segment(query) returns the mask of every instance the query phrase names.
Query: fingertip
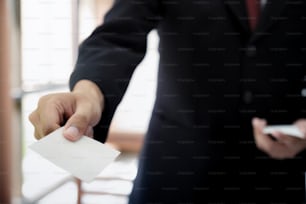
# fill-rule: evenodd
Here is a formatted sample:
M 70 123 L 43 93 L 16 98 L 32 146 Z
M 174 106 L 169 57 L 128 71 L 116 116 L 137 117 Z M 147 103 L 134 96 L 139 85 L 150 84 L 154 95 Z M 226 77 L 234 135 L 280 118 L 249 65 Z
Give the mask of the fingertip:
M 255 116 L 252 120 L 253 127 L 254 126 L 258 126 L 262 124 L 262 120 L 260 118 L 256 117 Z
M 71 141 L 75 141 L 79 140 L 81 136 L 79 131 L 78 128 L 74 127 L 75 126 L 71 126 L 69 127 L 65 129 L 64 128 L 63 135 L 66 139 L 67 139 Z
M 254 117 L 252 120 L 252 122 L 253 126 L 262 127 L 266 126 L 267 123 L 265 119 L 257 118 L 259 117 Z
M 252 119 L 252 124 L 255 126 L 258 122 L 259 118 L 255 117 L 253 118 Z

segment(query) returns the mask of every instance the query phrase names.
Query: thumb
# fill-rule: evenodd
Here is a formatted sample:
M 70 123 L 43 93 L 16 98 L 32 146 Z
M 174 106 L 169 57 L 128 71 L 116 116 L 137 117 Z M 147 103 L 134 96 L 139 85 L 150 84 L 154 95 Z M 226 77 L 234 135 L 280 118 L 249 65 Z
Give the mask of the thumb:
M 64 128 L 63 134 L 65 138 L 71 141 L 76 141 L 80 139 L 89 129 L 93 129 L 92 128 L 89 124 L 88 120 L 85 116 L 75 113 L 75 114 L 70 117 L 70 118 L 67 122 Z
M 255 118 L 252 119 L 252 124 L 255 130 L 260 131 L 264 130 L 263 129 L 266 125 L 267 124 L 266 120 L 255 117 Z

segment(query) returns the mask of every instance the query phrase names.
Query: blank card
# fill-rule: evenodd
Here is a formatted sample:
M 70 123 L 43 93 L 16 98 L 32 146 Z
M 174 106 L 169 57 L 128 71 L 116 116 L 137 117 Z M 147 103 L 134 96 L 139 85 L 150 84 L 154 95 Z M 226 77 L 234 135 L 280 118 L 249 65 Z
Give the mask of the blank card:
M 86 136 L 81 137 L 81 139 L 75 142 L 72 142 L 64 138 L 63 133 L 63 127 L 56 130 L 50 134 L 36 142 L 30 145 L 29 148 L 36 152 L 46 159 L 53 163 L 59 167 L 69 172 L 74 176 L 86 182 L 90 182 L 98 175 L 99 175 L 104 168 L 116 159 L 120 152 L 106 145 Z

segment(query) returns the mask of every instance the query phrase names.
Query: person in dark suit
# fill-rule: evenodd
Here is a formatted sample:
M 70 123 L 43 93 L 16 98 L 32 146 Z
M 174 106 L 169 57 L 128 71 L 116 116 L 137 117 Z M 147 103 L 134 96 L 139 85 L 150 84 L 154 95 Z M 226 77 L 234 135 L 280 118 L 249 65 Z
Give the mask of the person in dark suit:
M 71 93 L 48 95 L 40 99 L 37 109 L 29 117 L 35 128 L 36 138 L 41 138 L 49 132 L 65 124 L 65 137 L 73 141 L 77 140 L 83 133 L 90 135 L 94 132 L 94 138 L 102 142 L 106 140 L 109 125 L 118 104 L 120 102 L 135 68 L 145 55 L 147 33 L 153 29 L 157 29 L 160 39 L 159 50 L 160 56 L 156 100 L 140 159 L 138 174 L 129 200 L 131 204 L 158 203 L 303 203 L 305 188 L 306 106 L 305 99 L 301 93 L 306 84 L 306 2 L 301 0 L 269 0 L 261 2 L 260 17 L 255 16 L 257 11 L 249 10 L 249 2 L 242 0 L 142 0 L 135 1 L 117 0 L 103 22 L 80 46 L 78 59 L 70 80 Z M 277 132 L 270 135 L 263 134 L 263 128 L 268 124 L 292 124 L 293 122 L 304 132 L 304 139 L 299 139 Z

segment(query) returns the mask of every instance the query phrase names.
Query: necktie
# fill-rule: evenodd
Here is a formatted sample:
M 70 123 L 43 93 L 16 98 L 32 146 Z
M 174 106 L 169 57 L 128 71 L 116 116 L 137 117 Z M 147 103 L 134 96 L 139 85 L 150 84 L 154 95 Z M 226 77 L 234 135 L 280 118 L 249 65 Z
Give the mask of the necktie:
M 246 0 L 246 6 L 248 15 L 249 23 L 251 29 L 253 32 L 256 26 L 258 18 L 259 20 L 260 6 L 260 1 L 258 0 Z

